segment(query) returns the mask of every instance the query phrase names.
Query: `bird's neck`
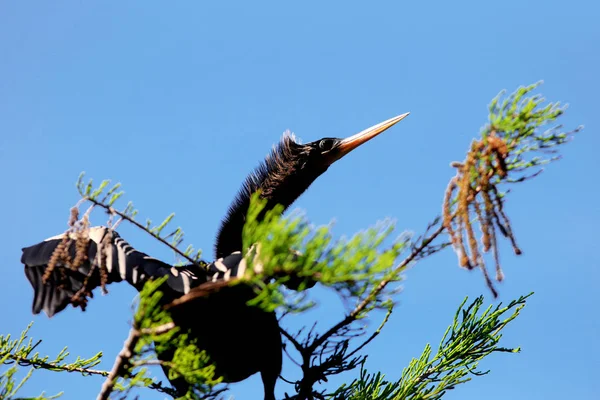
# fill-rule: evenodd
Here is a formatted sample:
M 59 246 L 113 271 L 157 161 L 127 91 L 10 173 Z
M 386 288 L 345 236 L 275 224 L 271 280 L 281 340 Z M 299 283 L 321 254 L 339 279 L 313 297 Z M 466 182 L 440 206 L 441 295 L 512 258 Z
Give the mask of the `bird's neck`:
M 267 211 L 271 210 L 278 204 L 282 205 L 284 212 L 301 195 L 320 174 L 303 174 L 294 172 L 285 176 L 272 173 L 261 181 L 253 181 L 250 177 L 230 207 L 226 217 L 223 221 L 217 237 L 215 249 L 217 258 L 226 256 L 234 252 L 243 250 L 242 233 L 250 203 L 250 198 L 256 191 L 260 190 L 262 198 L 267 200 L 267 204 L 258 217 L 259 221 L 263 219 Z

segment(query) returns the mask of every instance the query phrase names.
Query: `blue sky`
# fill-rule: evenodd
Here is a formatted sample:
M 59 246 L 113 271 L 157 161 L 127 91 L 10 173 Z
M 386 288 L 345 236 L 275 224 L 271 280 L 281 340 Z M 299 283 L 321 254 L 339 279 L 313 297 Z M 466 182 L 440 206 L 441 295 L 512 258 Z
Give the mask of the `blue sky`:
M 596 398 L 600 390 L 598 286 L 600 279 L 596 241 L 600 212 L 598 182 L 598 103 L 600 60 L 599 5 L 589 1 L 507 1 L 501 2 L 353 2 L 170 2 L 48 2 L 2 1 L 0 5 L 0 166 L 4 192 L 0 199 L 4 223 L 0 238 L 2 333 L 18 334 L 33 318 L 33 337 L 44 338 L 42 352 L 55 353 L 68 344 L 72 354 L 87 356 L 101 350 L 106 354 L 102 368 L 110 368 L 128 330 L 134 290 L 121 284 L 110 288 L 110 295 L 96 297 L 85 313 L 70 309 L 52 319 L 30 315 L 32 293 L 19 262 L 21 248 L 63 231 L 70 208 L 78 199 L 73 183 L 82 169 L 98 181 L 107 177 L 121 182 L 144 216 L 159 220 L 174 210 L 189 239 L 209 256 L 219 221 L 246 174 L 259 162 L 287 128 L 307 142 L 326 136 L 342 137 L 408 110 L 411 117 L 329 169 L 297 203 L 317 225 L 335 219 L 335 235 L 351 234 L 389 216 L 398 219 L 398 228 L 419 231 L 441 208 L 444 187 L 453 173 L 448 162 L 460 159 L 486 119 L 486 104 L 500 91 L 545 79 L 541 92 L 551 99 L 571 104 L 562 122 L 569 128 L 585 123 L 586 130 L 564 149 L 564 159 L 530 183 L 514 187 L 507 204 L 524 255 L 516 258 L 502 242 L 506 281 L 499 286 L 501 302 L 535 290 L 526 310 L 505 332 L 504 345 L 523 347 L 520 355 L 494 355 L 482 365 L 493 372 L 450 393 L 445 399 L 531 399 Z M 419 355 L 426 342 L 437 343 L 463 296 L 489 295 L 479 273 L 460 270 L 450 251 L 418 264 L 406 277 L 397 310 L 384 333 L 368 347 L 368 367 L 396 379 L 411 357 Z M 64 399 L 94 399 L 103 380 L 40 371 L 23 390 L 23 396 L 65 390 Z M 125 226 L 121 233 L 137 248 L 171 261 L 171 255 L 140 233 Z M 263 395 L 258 376 L 231 388 L 237 399 L 256 399 Z M 319 320 L 337 320 L 339 315 L 320 309 Z M 143 399 L 162 399 L 160 395 L 142 392 Z M 293 388 L 280 382 L 278 396 Z M 284 373 L 293 377 L 293 367 L 287 363 Z M 99 214 L 93 222 L 104 223 Z

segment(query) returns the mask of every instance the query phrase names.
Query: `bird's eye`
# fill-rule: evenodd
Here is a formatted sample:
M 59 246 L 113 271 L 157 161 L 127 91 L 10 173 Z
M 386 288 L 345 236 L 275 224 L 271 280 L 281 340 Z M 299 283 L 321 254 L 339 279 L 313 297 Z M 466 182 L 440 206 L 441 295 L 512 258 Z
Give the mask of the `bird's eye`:
M 335 140 L 333 139 L 328 138 L 326 139 L 322 139 L 319 143 L 319 149 L 322 151 L 326 151 L 331 150 L 334 144 L 335 144 Z

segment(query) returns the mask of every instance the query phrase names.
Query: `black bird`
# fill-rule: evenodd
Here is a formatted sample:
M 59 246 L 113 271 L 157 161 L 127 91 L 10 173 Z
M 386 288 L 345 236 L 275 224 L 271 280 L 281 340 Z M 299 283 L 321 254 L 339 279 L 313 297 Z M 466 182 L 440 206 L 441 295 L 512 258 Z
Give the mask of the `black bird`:
M 74 295 L 81 289 L 90 270 L 94 269 L 86 284 L 90 291 L 101 283 L 96 252 L 107 234 L 112 235 L 108 246 L 104 245 L 108 283 L 126 280 L 139 291 L 149 279 L 167 275 L 168 279 L 163 287 L 165 303 L 170 302 L 182 296 L 192 288 L 208 281 L 226 280 L 242 275 L 246 266 L 242 256 L 242 232 L 251 195 L 259 190 L 267 203 L 263 213 L 280 203 L 286 209 L 322 174 L 336 161 L 406 117 L 406 113 L 380 123 L 345 139 L 327 137 L 307 144 L 299 144 L 293 135 L 287 133 L 255 171 L 248 176 L 229 209 L 218 232 L 215 248 L 216 261 L 203 268 L 193 265 L 174 267 L 134 249 L 115 232 L 105 227 L 90 228 L 89 235 L 88 259 L 75 271 L 66 268 L 54 270 L 44 282 L 43 277 L 54 251 L 61 242 L 63 234 L 23 249 L 22 262 L 25 266 L 25 273 L 34 289 L 33 314 L 43 311 L 50 317 L 70 305 L 82 305 L 74 300 Z M 236 285 L 172 309 L 173 320 L 177 325 L 189 330 L 201 348 L 206 350 L 216 367 L 216 373 L 224 377 L 226 382 L 238 382 L 260 371 L 263 382 L 266 400 L 275 400 L 274 389 L 282 364 L 282 344 L 276 314 L 245 304 L 255 295 L 254 289 L 244 285 Z M 178 379 L 170 381 L 179 392 L 184 393 L 188 390 L 188 383 Z M 169 361 L 173 353 L 158 354 L 159 359 Z M 73 258 L 76 251 L 74 242 L 68 250 Z

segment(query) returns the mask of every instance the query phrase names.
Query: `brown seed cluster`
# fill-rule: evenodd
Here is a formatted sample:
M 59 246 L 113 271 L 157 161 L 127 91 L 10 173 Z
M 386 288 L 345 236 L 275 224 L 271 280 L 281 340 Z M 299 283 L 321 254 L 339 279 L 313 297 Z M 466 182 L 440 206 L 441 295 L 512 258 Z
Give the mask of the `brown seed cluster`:
M 486 268 L 482 254 L 492 249 L 496 270 L 496 281 L 502 281 L 503 273 L 500 265 L 497 238 L 497 231 L 510 240 L 515 254 L 520 255 L 521 251 L 517 245 L 509 220 L 503 209 L 503 198 L 497 187 L 498 182 L 507 176 L 508 172 L 506 161 L 509 151 L 509 144 L 492 131 L 488 136 L 478 141 L 473 141 L 470 149 L 464 162 L 452 164 L 457 170 L 456 176 L 451 179 L 445 193 L 443 208 L 443 224 L 449 234 L 461 267 L 471 269 L 479 267 L 482 271 L 487 284 L 495 297 L 497 294 Z M 480 243 L 476 240 L 473 224 L 479 224 L 482 234 Z
M 54 271 L 58 271 L 59 275 L 58 279 L 59 287 L 64 289 L 69 283 L 67 275 L 68 271 L 77 271 L 88 259 L 88 252 L 90 240 L 89 235 L 89 221 L 86 213 L 80 220 L 78 207 L 74 207 L 70 210 L 69 227 L 63 236 L 61 242 L 56 248 L 52 254 L 46 270 L 43 276 L 43 283 L 47 282 L 51 277 Z M 90 262 L 90 269 L 85 277 L 83 285 L 71 298 L 71 302 L 75 307 L 80 306 L 84 311 L 87 304 L 87 300 L 91 293 L 90 280 L 95 272 L 95 266 Z M 100 268 L 100 284 L 104 292 L 107 279 L 105 268 Z M 105 266 L 105 256 L 101 248 L 105 246 L 99 246 L 98 253 L 101 262 L 97 265 Z

